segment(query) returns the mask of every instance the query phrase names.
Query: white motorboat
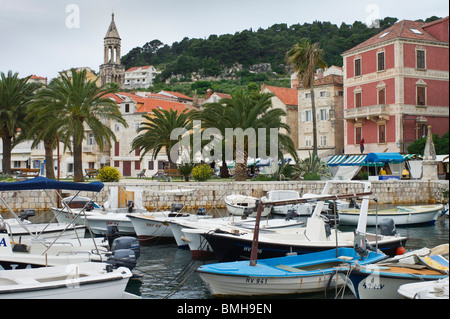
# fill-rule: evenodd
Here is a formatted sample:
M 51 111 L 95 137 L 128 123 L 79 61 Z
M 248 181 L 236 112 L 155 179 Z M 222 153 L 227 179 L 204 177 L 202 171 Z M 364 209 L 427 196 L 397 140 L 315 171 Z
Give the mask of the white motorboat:
M 63 199 L 64 208 L 51 208 L 54 214 L 59 222 L 70 222 L 83 225 L 88 225 L 95 235 L 106 235 L 109 226 L 116 226 L 120 235 L 125 236 L 131 236 L 135 235 L 135 231 L 132 222 L 127 216 L 128 213 L 140 213 L 147 212 L 142 203 L 142 189 L 137 187 L 111 187 L 108 200 L 101 207 L 97 204 L 88 200 L 88 198 L 83 197 L 73 196 Z M 78 203 L 76 206 L 71 203 Z
M 429 281 L 413 283 L 401 285 L 397 290 L 399 294 L 408 299 L 449 299 L 449 277 L 447 276 L 446 278 L 434 281 Z
M 188 245 L 194 259 L 210 257 L 214 255 L 211 247 L 202 235 L 208 232 L 214 231 L 218 229 L 225 232 L 232 233 L 242 231 L 252 233 L 255 227 L 256 218 L 239 219 L 235 216 L 231 216 L 227 218 L 199 219 L 197 221 L 189 220 L 177 220 L 169 223 L 170 226 L 179 246 Z M 295 219 L 266 219 L 260 222 L 260 230 L 273 231 L 289 227 L 290 228 L 303 226 L 303 222 Z
M 256 217 L 256 211 L 257 203 L 261 200 L 255 197 L 237 194 L 232 195 L 226 196 L 224 200 L 229 214 L 237 216 L 244 216 L 244 215 L 252 217 Z M 268 215 L 271 211 L 271 207 L 265 207 L 263 211 L 261 216 L 264 217 Z
M 378 210 L 372 209 L 368 211 L 367 224 L 369 226 L 374 226 L 378 223 L 379 224 L 382 219 L 389 218 L 393 220 L 396 225 L 433 225 L 436 221 L 443 208 L 443 204 L 436 204 L 432 205 L 401 206 Z M 339 209 L 339 225 L 356 225 L 360 214 L 359 210 L 351 209 Z
M 78 263 L 90 261 L 110 261 L 117 264 L 120 258 L 125 259 L 130 259 L 132 254 L 137 258 L 135 254 L 139 248 L 130 239 L 128 242 L 121 238 L 114 249 L 111 248 L 115 242 L 109 247 L 109 243 L 102 243 L 100 239 L 84 239 L 84 226 L 82 235 L 72 240 L 64 237 L 65 230 L 60 230 L 60 235 L 53 238 L 41 238 L 40 234 L 34 234 L 29 231 L 28 227 L 32 228 L 34 224 L 25 223 L 19 219 L 3 198 L 0 196 L 1 201 L 16 218 L 18 224 L 28 231 L 32 238 L 24 238 L 20 236 L 14 236 L 8 231 L 12 228 L 0 218 L 0 267 L 3 269 L 19 269 L 23 268 L 65 265 L 72 263 Z M 87 191 L 98 193 L 103 187 L 103 183 L 97 182 L 87 184 L 66 182 L 60 182 L 42 177 L 38 177 L 33 179 L 17 182 L 9 183 L 0 183 L 0 191 L 22 191 L 40 189 Z M 126 252 L 130 255 L 125 256 Z
M 173 240 L 174 236 L 170 227 L 168 221 L 175 219 L 186 219 L 192 216 L 191 214 L 174 211 L 161 211 L 157 212 L 135 213 L 127 215 L 131 222 L 134 228 L 137 237 L 141 242 L 145 242 L 150 241 L 154 239 L 163 240 Z
M 107 299 L 120 299 L 124 297 L 125 289 L 132 274 L 128 268 L 122 267 L 115 269 L 110 265 L 105 263 L 89 263 L 72 264 L 61 266 L 15 270 L 6 270 L 0 271 L 0 299 Z

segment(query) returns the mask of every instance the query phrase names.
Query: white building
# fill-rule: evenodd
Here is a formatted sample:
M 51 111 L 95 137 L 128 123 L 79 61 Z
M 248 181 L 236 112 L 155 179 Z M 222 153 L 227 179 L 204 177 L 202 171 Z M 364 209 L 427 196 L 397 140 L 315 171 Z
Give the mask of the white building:
M 153 85 L 153 81 L 157 75 L 162 73 L 158 71 L 152 66 L 141 66 L 139 67 L 133 67 L 129 69 L 125 72 L 125 88 L 133 89 L 136 88 L 147 88 Z

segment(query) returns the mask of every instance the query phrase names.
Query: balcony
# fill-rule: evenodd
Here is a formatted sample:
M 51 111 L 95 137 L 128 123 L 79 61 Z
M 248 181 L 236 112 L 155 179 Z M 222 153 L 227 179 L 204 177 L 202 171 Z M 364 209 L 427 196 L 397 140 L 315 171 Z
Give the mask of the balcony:
M 348 121 L 356 121 L 356 122 L 368 119 L 376 122 L 380 120 L 385 120 L 389 119 L 390 113 L 390 105 L 375 105 L 364 107 L 348 109 L 344 109 L 344 119 Z

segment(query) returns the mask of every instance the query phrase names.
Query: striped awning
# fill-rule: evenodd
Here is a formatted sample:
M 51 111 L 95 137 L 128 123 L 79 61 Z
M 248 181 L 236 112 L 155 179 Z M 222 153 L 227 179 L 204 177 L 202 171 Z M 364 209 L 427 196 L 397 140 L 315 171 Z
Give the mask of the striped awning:
M 341 165 L 346 166 L 361 165 L 365 160 L 367 156 L 368 155 L 351 155 L 343 161 Z
M 346 155 L 335 155 L 328 160 L 327 165 L 330 166 L 337 166 L 341 164 L 345 159 L 348 156 Z

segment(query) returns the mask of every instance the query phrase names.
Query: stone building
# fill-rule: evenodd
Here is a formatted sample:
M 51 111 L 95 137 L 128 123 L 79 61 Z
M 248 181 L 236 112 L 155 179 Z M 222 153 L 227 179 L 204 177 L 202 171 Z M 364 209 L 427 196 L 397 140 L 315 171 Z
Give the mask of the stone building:
M 108 83 L 117 83 L 121 89 L 124 87 L 125 77 L 125 67 L 121 63 L 120 59 L 121 51 L 121 39 L 118 32 L 114 19 L 114 14 L 112 14 L 112 20 L 104 39 L 104 63 L 100 67 L 100 81 L 101 85 Z

